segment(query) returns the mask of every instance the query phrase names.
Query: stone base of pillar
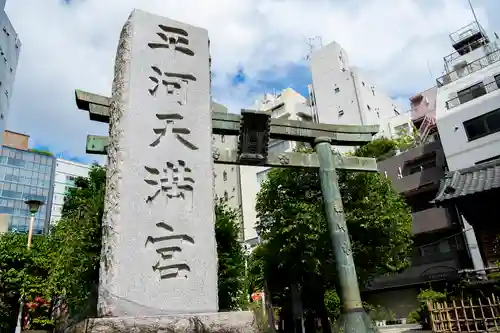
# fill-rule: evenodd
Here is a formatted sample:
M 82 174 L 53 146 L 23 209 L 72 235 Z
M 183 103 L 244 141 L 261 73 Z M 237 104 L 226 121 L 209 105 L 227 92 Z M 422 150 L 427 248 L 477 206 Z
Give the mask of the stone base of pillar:
M 253 313 L 249 311 L 240 311 L 238 312 L 224 312 L 208 314 L 178 315 L 143 317 L 117 317 L 95 318 L 85 320 L 69 331 L 72 333 L 159 333 L 261 333 Z

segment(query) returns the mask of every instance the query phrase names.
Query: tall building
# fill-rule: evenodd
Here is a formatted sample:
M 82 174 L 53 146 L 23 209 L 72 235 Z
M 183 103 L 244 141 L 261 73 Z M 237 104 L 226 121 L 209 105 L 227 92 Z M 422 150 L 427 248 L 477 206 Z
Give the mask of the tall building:
M 13 148 L 6 146 L 2 146 L 0 157 L 0 183 L 1 187 L 0 204 L 0 215 L 6 214 L 8 222 L 9 231 L 27 232 L 30 216 L 25 200 L 30 199 L 40 200 L 44 203 L 36 214 L 36 218 L 33 230 L 35 234 L 42 234 L 48 230 L 50 215 L 50 209 L 52 202 L 53 182 L 55 167 L 55 157 L 26 150 Z
M 451 34 L 450 38 L 454 52 L 444 58 L 445 75 L 437 79 L 437 125 L 450 171 L 466 168 L 478 164 L 500 157 L 500 89 L 500 51 L 496 40 L 491 40 L 478 22 L 474 22 Z
M 17 34 L 4 10 L 5 4 L 5 0 L 1 0 L 0 3 L 0 26 L 2 30 L 0 33 L 0 60 L 3 60 L 0 66 L 0 130 L 2 134 L 5 131 L 8 118 L 8 112 L 13 90 L 13 86 L 17 67 L 21 44 Z
M 91 166 L 66 160 L 57 157 L 56 161 L 55 174 L 53 188 L 53 197 L 50 215 L 50 224 L 55 224 L 61 217 L 61 213 L 64 202 L 64 199 L 69 189 L 75 186 L 75 180 L 79 177 L 87 177 Z
M 410 119 L 384 91 L 368 80 L 358 68 L 349 64 L 347 53 L 337 42 L 333 42 L 312 53 L 310 61 L 310 67 L 312 75 L 312 83 L 309 87 L 309 98 L 313 107 L 316 120 L 322 123 L 337 124 L 370 125 L 376 124 L 380 125 L 379 136 L 393 137 L 399 125 L 410 125 Z M 351 150 L 351 148 L 342 147 L 338 150 L 342 152 Z
M 479 23 L 476 21 L 449 35 L 454 52 L 444 57 L 444 75 L 437 79 L 436 122 L 447 162 L 449 171 L 457 171 L 500 158 L 500 89 L 500 50 L 496 41 L 491 39 Z M 475 233 L 471 226 L 466 219 L 462 218 L 463 228 L 465 232 L 467 244 L 476 270 L 484 270 L 484 262 L 480 252 Z

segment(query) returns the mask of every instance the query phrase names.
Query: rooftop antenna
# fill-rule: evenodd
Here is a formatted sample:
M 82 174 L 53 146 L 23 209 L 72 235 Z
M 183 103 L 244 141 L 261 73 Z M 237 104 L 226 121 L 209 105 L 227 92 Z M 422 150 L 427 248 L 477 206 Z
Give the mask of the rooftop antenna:
M 308 47 L 308 50 L 304 58 L 306 60 L 310 60 L 312 54 L 315 50 L 320 49 L 323 47 L 322 38 L 321 36 L 313 36 L 315 37 L 311 37 L 307 38 L 306 43 Z
M 433 85 L 434 83 L 434 78 L 431 68 L 428 58 L 426 61 L 427 63 L 427 67 L 431 77 L 431 81 Z
M 474 20 L 478 26 L 479 28 L 479 24 L 475 11 L 471 2 L 471 0 L 468 0 L 468 3 L 469 5 L 474 18 Z

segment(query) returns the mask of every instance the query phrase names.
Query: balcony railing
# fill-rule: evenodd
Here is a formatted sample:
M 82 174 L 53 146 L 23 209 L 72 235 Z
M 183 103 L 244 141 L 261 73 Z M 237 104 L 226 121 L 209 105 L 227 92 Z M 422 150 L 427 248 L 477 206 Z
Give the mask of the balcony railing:
M 488 39 L 486 38 L 482 38 L 470 44 L 468 44 L 456 51 L 452 53 L 445 57 L 444 58 L 445 63 L 447 66 L 457 59 L 463 55 L 472 51 L 483 45 L 487 45 L 488 41 Z
M 487 55 L 472 62 L 461 68 L 457 69 L 442 76 L 436 80 L 438 87 L 441 87 L 457 80 L 463 77 L 467 76 L 488 66 L 499 61 L 500 61 L 500 50 L 495 50 L 497 51 L 492 52 Z
M 486 36 L 486 32 L 484 30 L 481 25 L 480 26 L 477 22 L 473 22 L 469 24 L 450 34 L 450 38 L 453 44 L 459 43 L 461 41 L 475 35 L 476 34 L 481 33 L 481 35 Z
M 500 82 L 495 81 L 484 86 L 480 86 L 475 89 L 473 89 L 468 92 L 464 94 L 460 94 L 460 95 L 454 98 L 447 101 L 446 104 L 447 109 L 451 109 L 465 103 L 478 98 L 491 92 L 498 90 Z

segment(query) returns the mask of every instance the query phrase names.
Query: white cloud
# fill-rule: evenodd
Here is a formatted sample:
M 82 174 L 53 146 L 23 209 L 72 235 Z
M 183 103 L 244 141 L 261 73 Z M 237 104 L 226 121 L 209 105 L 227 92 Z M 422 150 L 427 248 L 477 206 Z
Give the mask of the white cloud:
M 247 75 L 247 83 L 253 86 L 257 80 L 274 79 L 270 77 L 262 77 L 262 73 L 273 71 L 278 78 L 289 64 L 302 62 L 307 49 L 305 38 L 319 34 L 325 43 L 335 40 L 347 50 L 351 62 L 371 73 L 389 94 L 413 94 L 432 85 L 427 62 L 432 69 L 434 77 L 439 76 L 442 66 L 442 57 L 451 51 L 446 34 L 473 20 L 466 0 L 352 0 L 348 1 L 326 0 L 221 0 L 73 0 L 71 5 L 66 5 L 60 0 L 8 0 L 6 10 L 22 41 L 22 47 L 8 126 L 13 130 L 30 133 L 34 144 L 47 144 L 56 151 L 68 151 L 83 156 L 86 133 L 107 134 L 107 125 L 91 122 L 85 113 L 76 109 L 73 94 L 75 88 L 108 95 L 110 91 L 115 50 L 120 29 L 132 9 L 138 8 L 209 29 L 213 69 L 217 74 L 214 83 L 217 99 L 226 104 L 233 110 L 249 104 L 254 97 L 247 84 L 231 87 L 231 76 L 242 65 Z M 499 0 L 474 0 L 481 23 L 491 30 L 490 22 L 500 22 Z

